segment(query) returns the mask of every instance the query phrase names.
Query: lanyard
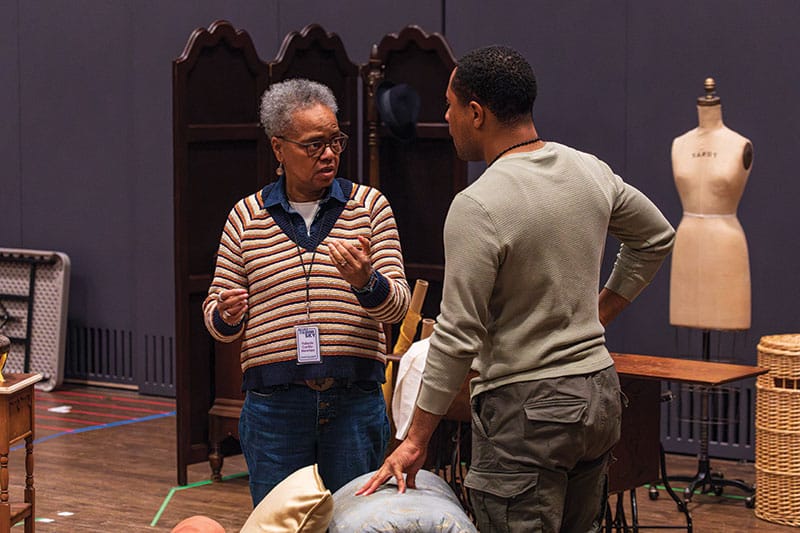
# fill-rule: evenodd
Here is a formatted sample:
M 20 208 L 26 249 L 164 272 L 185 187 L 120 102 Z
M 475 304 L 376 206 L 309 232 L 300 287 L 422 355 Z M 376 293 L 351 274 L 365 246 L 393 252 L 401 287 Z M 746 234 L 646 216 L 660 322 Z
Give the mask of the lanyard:
M 316 253 L 316 247 L 312 255 L 308 270 L 306 273 L 306 268 L 303 259 L 302 252 L 298 244 L 295 243 L 298 251 L 298 255 L 300 260 L 304 275 L 305 279 L 306 295 L 306 319 L 310 322 L 310 279 L 311 271 L 313 267 L 314 260 Z
M 305 294 L 306 314 L 306 318 L 310 323 L 310 278 L 318 246 L 318 243 L 313 252 L 309 266 L 308 271 L 306 271 L 305 263 L 304 263 L 302 251 L 298 243 L 298 238 L 296 229 L 291 221 L 291 216 L 290 219 L 290 226 L 292 229 L 292 236 L 295 243 L 305 280 L 306 296 Z M 316 220 L 316 213 L 314 217 Z M 317 212 L 319 211 L 319 206 Z

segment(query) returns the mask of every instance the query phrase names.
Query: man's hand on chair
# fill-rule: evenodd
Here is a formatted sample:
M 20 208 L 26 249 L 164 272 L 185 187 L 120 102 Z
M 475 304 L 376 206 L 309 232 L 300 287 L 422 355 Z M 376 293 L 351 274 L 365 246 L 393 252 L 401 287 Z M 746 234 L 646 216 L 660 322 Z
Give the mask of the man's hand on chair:
M 416 444 L 409 437 L 402 442 L 384 462 L 378 471 L 372 476 L 368 482 L 357 491 L 355 495 L 370 495 L 393 476 L 397 480 L 399 493 L 404 493 L 407 487 L 416 488 L 415 478 L 417 473 L 423 466 L 427 453 L 427 446 Z M 403 479 L 403 473 L 407 473 L 407 478 Z

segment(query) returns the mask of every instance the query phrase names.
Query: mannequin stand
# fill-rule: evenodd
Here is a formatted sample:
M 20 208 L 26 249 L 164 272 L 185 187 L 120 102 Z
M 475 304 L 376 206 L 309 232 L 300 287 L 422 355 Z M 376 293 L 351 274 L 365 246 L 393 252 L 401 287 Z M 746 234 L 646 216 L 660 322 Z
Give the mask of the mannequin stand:
M 700 427 L 700 448 L 698 456 L 698 471 L 694 477 L 684 476 L 668 476 L 669 481 L 689 482 L 684 491 L 684 502 L 690 502 L 695 490 L 699 488 L 701 493 L 713 493 L 718 496 L 722 495 L 725 486 L 729 486 L 738 488 L 746 493 L 745 504 L 748 508 L 755 508 L 755 490 L 753 486 L 747 484 L 740 480 L 733 480 L 725 479 L 722 473 L 712 472 L 709 457 L 710 393 L 711 387 L 701 387 L 700 392 L 700 418 L 698 422 Z M 710 361 L 710 330 L 702 330 L 702 361 Z

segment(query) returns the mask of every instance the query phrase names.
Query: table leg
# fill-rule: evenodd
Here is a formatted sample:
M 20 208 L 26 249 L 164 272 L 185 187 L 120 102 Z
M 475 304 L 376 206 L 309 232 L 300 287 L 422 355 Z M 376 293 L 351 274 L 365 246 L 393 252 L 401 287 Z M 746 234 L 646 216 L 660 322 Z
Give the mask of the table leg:
M 739 480 L 727 480 L 720 474 L 713 474 L 710 463 L 709 453 L 710 397 L 710 392 L 709 388 L 703 388 L 700 392 L 701 409 L 699 422 L 700 430 L 698 462 L 698 469 L 695 476 L 670 476 L 668 480 L 687 482 L 688 486 L 684 490 L 684 502 L 690 502 L 696 490 L 699 489 L 700 493 L 712 493 L 718 496 L 722 495 L 725 486 L 732 486 L 744 491 L 747 495 L 745 502 L 747 507 L 754 508 L 754 487 Z
M 10 520 L 11 513 L 10 508 L 8 487 L 9 485 L 9 474 L 8 470 L 9 452 L 7 447 L 0 451 L 0 533 L 8 533 L 11 527 Z
M 218 440 L 214 439 L 211 444 L 211 451 L 208 456 L 209 464 L 212 472 L 211 479 L 216 482 L 222 481 L 221 471 L 224 463 L 224 456 L 221 452 L 220 442 Z
M 26 451 L 25 464 L 26 476 L 24 494 L 24 501 L 30 504 L 30 515 L 26 517 L 24 525 L 25 533 L 34 533 L 35 521 L 35 495 L 33 469 L 34 468 L 33 445 L 33 436 L 32 434 L 25 438 L 25 447 Z
M 10 506 L 7 502 L 5 503 L 0 503 L 0 533 L 10 533 Z

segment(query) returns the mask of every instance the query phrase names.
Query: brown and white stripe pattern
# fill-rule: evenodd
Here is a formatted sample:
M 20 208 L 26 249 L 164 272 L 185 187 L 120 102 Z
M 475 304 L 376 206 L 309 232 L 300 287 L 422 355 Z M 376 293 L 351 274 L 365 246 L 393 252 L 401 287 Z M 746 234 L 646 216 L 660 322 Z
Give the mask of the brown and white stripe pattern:
M 343 356 L 385 361 L 385 339 L 381 322 L 395 323 L 402 319 L 409 305 L 410 291 L 405 277 L 400 242 L 391 207 L 385 197 L 375 188 L 354 184 L 349 201 L 331 230 L 314 252 L 301 249 L 284 233 L 262 204 L 260 192 L 240 200 L 230 212 L 221 237 L 214 278 L 203 306 L 206 325 L 214 338 L 229 343 L 243 332 L 226 335 L 215 328 L 212 318 L 218 292 L 224 289 L 245 288 L 249 291 L 249 309 L 245 324 L 241 358 L 243 371 L 254 366 L 292 360 L 296 357 L 294 326 L 306 320 L 306 282 L 299 254 L 301 250 L 306 272 L 310 271 L 309 288 L 310 322 L 319 327 L 321 351 L 324 357 Z M 359 234 L 370 241 L 373 266 L 389 281 L 390 290 L 387 298 L 375 307 L 364 308 L 335 268 L 328 252 L 328 242 L 332 239 L 347 240 L 356 243 Z

